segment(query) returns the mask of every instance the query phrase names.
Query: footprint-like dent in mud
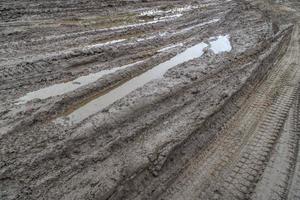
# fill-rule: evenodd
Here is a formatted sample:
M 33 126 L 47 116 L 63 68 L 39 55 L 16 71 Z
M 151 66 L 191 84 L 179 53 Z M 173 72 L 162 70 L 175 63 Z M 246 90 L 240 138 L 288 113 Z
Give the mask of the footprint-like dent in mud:
M 102 110 L 108 106 L 112 104 L 118 100 L 124 97 L 133 91 L 139 88 L 153 80 L 157 79 L 161 79 L 168 70 L 178 65 L 193 59 L 198 58 L 202 56 L 206 47 L 210 48 L 214 53 L 218 53 L 231 51 L 232 48 L 229 39 L 229 35 L 221 36 L 211 37 L 208 42 L 202 42 L 191 47 L 167 61 L 160 64 L 152 68 L 144 73 L 133 78 L 121 85 L 113 89 L 107 93 L 93 100 L 79 108 L 74 111 L 67 116 L 62 117 L 58 118 L 54 121 L 57 124 L 66 125 L 70 125 L 78 123 L 90 116 Z
M 24 104 L 34 99 L 45 99 L 51 97 L 65 94 L 65 93 L 73 91 L 83 86 L 87 85 L 96 81 L 100 78 L 106 75 L 114 73 L 119 70 L 123 70 L 124 69 L 143 62 L 144 61 L 139 61 L 137 62 L 122 66 L 100 71 L 100 72 L 88 74 L 89 75 L 82 76 L 74 80 L 68 82 L 57 84 L 35 91 L 28 93 L 24 96 L 18 99 L 16 103 L 16 105 Z

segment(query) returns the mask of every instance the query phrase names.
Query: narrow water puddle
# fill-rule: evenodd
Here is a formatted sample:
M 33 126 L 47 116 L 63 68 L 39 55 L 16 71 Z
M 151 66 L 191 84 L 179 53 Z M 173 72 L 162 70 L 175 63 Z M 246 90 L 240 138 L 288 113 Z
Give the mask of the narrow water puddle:
M 17 100 L 16 105 L 24 104 L 34 99 L 44 99 L 55 96 L 61 95 L 75 90 L 83 86 L 87 85 L 96 81 L 105 75 L 111 74 L 119 70 L 121 70 L 132 66 L 143 62 L 144 61 L 141 61 L 137 62 L 119 67 L 111 68 L 113 69 L 103 70 L 101 71 L 96 73 L 92 73 L 84 76 L 82 76 L 74 80 L 68 82 L 57 84 L 52 85 L 48 87 L 35 91 L 27 93 L 26 95 L 22 97 Z
M 221 20 L 219 19 L 212 19 L 212 20 L 205 22 L 192 26 L 185 28 L 179 31 L 179 33 L 181 33 L 189 31 L 198 27 L 199 27 L 210 24 L 215 23 Z
M 118 43 L 125 41 L 127 40 L 125 39 L 117 39 L 119 40 L 115 40 L 103 43 L 96 44 L 85 46 L 81 49 L 86 50 L 88 50 L 94 48 L 98 48 L 104 46 L 110 45 Z
M 189 6 L 180 7 L 167 10 L 155 9 L 148 10 L 144 11 L 141 13 L 140 12 L 140 16 L 153 16 L 165 14 L 174 13 L 181 13 L 193 10 L 199 8 L 198 6 L 194 6 L 188 5 Z
M 155 19 L 150 21 L 133 24 L 130 24 L 124 25 L 108 28 L 100 29 L 104 31 L 109 31 L 122 29 L 129 28 L 135 28 L 141 26 L 155 24 L 157 23 L 169 21 L 180 17 L 183 15 L 181 14 L 177 14 L 175 15 L 171 15 L 162 17 L 154 18 Z
M 102 110 L 108 106 L 119 100 L 135 90 L 155 79 L 161 79 L 168 70 L 178 65 L 193 59 L 201 57 L 203 54 L 203 50 L 207 47 L 211 48 L 215 52 L 219 53 L 231 50 L 231 46 L 229 40 L 229 36 L 228 35 L 224 36 L 221 36 L 210 38 L 208 43 L 202 42 L 187 49 L 183 52 L 179 54 L 167 61 L 156 66 L 142 74 L 133 78 L 128 81 L 105 94 L 93 100 L 74 111 L 67 116 L 56 119 L 54 123 L 63 124 L 68 124 L 70 125 L 78 123 L 90 116 Z
M 179 43 L 177 44 L 171 45 L 163 48 L 159 50 L 158 51 L 158 52 L 162 52 L 167 51 L 174 48 L 181 46 L 183 46 L 183 43 Z

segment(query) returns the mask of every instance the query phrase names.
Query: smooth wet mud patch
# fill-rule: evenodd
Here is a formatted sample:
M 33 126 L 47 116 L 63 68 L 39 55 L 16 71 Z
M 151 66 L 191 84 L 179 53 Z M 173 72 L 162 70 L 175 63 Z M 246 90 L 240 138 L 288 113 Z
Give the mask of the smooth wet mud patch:
M 70 125 L 78 123 L 82 121 L 92 115 L 103 110 L 110 105 L 124 97 L 135 90 L 156 79 L 161 79 L 168 70 L 178 65 L 202 56 L 205 48 L 209 48 L 216 54 L 223 52 L 229 52 L 232 48 L 229 39 L 229 35 L 224 35 L 226 36 L 211 37 L 208 42 L 202 42 L 191 47 L 180 53 L 169 60 L 160 64 L 137 76 L 116 87 L 103 95 L 91 101 L 75 110 L 67 116 L 61 117 L 56 119 L 55 123 L 63 125 Z

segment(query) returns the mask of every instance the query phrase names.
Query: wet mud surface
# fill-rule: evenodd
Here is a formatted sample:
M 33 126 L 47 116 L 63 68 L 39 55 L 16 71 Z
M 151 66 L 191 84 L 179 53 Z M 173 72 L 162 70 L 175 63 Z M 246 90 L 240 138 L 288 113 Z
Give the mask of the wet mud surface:
M 189 199 L 300 199 L 300 169 L 299 158 L 300 133 L 299 108 L 300 56 L 299 22 L 300 5 L 298 1 L 229 0 L 163 1 L 128 0 L 124 1 L 4 1 L 0 5 L 0 195 L 0 199 Z

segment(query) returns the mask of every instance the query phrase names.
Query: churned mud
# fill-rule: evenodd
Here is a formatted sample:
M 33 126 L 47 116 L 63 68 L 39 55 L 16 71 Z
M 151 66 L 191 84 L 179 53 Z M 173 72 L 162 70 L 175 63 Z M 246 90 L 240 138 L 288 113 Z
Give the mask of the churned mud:
M 205 199 L 227 199 L 300 199 L 300 118 L 299 113 L 300 87 L 300 3 L 296 0 L 283 1 L 245 0 L 143 1 L 139 0 L 113 1 L 10 1 L 2 0 L 0 6 L 0 199 L 161 199 Z

